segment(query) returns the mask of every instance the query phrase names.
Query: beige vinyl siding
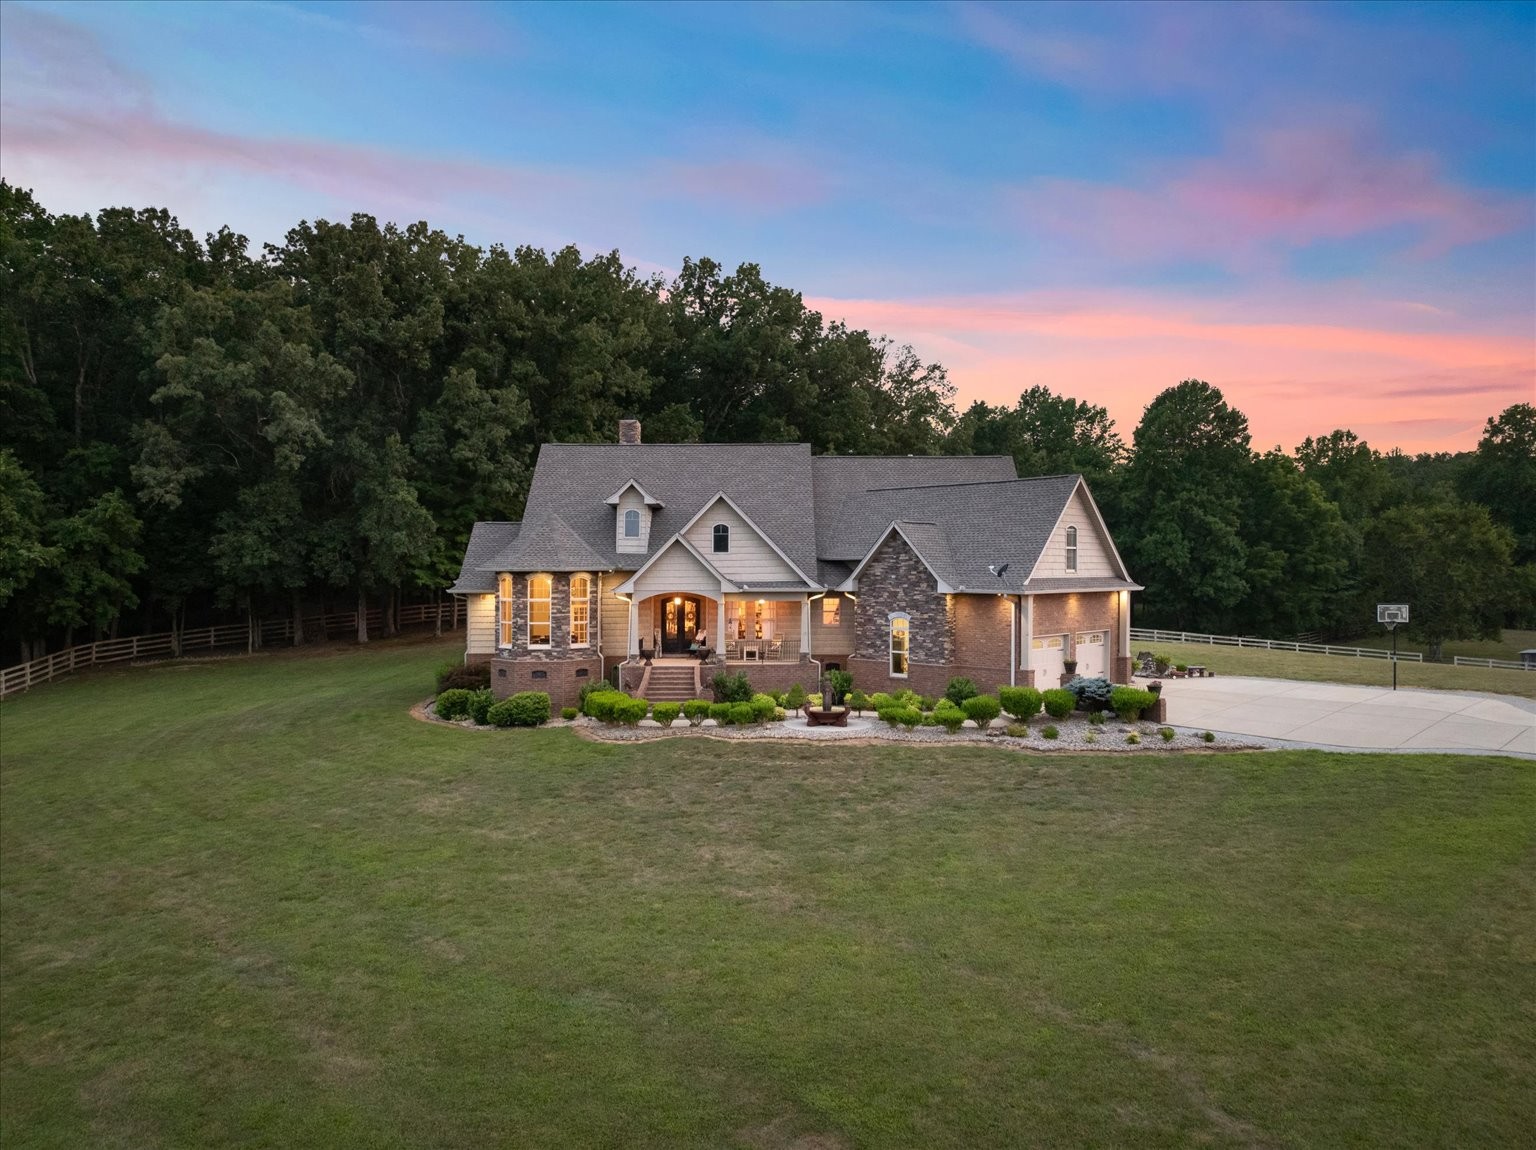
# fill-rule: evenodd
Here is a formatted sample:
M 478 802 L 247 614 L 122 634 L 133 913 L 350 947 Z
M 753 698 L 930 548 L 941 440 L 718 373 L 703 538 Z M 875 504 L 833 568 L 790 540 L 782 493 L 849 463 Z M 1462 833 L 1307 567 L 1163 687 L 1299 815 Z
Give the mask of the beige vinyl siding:
M 735 582 L 750 584 L 799 578 L 791 567 L 775 553 L 771 546 L 723 500 L 717 500 L 686 533 L 686 538 L 724 575 Z M 730 551 L 716 554 L 713 549 L 713 529 L 716 524 L 726 524 L 730 530 Z
M 827 654 L 848 655 L 854 651 L 854 612 L 857 604 L 851 599 L 830 593 L 821 599 L 810 600 L 806 608 L 811 611 L 811 651 L 813 655 Z M 825 599 L 840 600 L 840 621 L 832 627 L 823 623 Z
M 466 650 L 468 654 L 495 654 L 495 629 L 496 596 L 491 594 L 466 595 Z
M 615 511 L 615 551 L 624 554 L 644 554 L 648 549 L 648 539 L 651 522 L 652 512 L 634 487 L 628 487 L 621 496 Z M 636 509 L 639 513 L 639 538 L 626 538 L 623 533 L 625 512 Z
M 714 597 L 720 595 L 720 582 L 679 543 L 673 542 L 636 581 L 635 592 L 637 598 L 666 593 L 685 592 Z
M 1107 541 L 1098 527 L 1097 520 L 1083 491 L 1080 487 L 1074 494 L 1042 554 L 1033 576 L 1040 578 L 1059 578 L 1074 575 L 1085 577 L 1114 577 L 1118 575 Z M 1078 562 L 1076 571 L 1068 571 L 1066 555 L 1067 527 L 1077 527 Z
M 601 648 L 603 654 L 623 656 L 627 650 L 629 615 L 629 602 L 613 595 L 612 590 L 629 577 L 627 572 L 616 572 L 599 576 L 599 606 Z

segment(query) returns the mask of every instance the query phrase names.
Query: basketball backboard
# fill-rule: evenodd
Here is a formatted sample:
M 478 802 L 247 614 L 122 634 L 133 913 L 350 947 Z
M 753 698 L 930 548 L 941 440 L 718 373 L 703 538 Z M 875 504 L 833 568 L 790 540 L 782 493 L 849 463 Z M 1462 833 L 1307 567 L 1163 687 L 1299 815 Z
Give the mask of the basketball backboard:
M 1409 604 L 1377 604 L 1377 621 L 1390 627 L 1400 624 L 1405 624 L 1409 622 Z

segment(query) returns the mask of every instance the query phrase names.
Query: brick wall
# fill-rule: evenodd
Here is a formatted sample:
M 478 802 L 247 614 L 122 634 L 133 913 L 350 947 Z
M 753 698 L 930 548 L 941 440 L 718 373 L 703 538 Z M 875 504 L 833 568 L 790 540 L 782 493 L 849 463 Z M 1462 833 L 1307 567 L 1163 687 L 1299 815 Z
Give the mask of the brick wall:
M 1131 671 L 1129 653 L 1118 649 L 1118 592 L 1095 592 L 1035 596 L 1034 601 L 1034 619 L 1033 628 L 1035 636 L 1069 634 L 1069 644 L 1075 645 L 1076 634 L 1081 631 L 1108 631 L 1108 673 L 1114 682 L 1129 683 Z M 1075 651 L 1069 646 L 1067 658 L 1075 658 Z
M 539 691 L 549 694 L 554 713 L 567 706 L 576 707 L 583 684 L 602 680 L 602 660 L 595 653 L 585 658 L 537 658 L 496 656 L 491 659 L 491 687 L 494 695 L 499 698 L 526 691 Z

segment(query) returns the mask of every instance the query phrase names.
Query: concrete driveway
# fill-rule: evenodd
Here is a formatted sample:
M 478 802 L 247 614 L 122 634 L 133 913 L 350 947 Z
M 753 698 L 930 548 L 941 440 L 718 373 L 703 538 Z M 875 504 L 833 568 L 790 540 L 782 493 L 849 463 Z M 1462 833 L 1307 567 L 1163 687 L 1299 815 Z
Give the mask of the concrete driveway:
M 1437 751 L 1507 754 L 1536 759 L 1536 702 L 1509 696 L 1464 692 L 1408 690 L 1288 680 L 1217 676 L 1213 678 L 1165 681 L 1163 688 L 1169 724 L 1335 749 Z

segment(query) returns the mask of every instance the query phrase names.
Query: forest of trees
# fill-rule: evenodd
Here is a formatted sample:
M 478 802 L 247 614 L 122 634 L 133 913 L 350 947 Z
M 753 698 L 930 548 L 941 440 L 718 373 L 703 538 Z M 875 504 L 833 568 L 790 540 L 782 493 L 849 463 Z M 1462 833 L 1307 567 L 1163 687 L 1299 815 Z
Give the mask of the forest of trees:
M 91 216 L 50 215 L 26 190 L 0 184 L 0 663 L 111 633 L 165 630 L 189 617 L 298 614 L 319 601 L 392 607 L 405 596 L 436 596 L 451 582 L 474 520 L 519 517 L 539 444 L 552 441 L 612 441 L 619 417 L 642 418 L 647 442 L 807 441 L 816 452 L 1010 454 L 1023 475 L 1078 471 L 1087 476 L 1135 577 L 1147 586 L 1136 607 L 1139 624 L 1260 635 L 1360 631 L 1378 599 L 1413 603 L 1416 636 L 1430 643 L 1536 622 L 1536 407 L 1519 403 L 1490 420 L 1476 451 L 1453 455 L 1382 454 L 1340 429 L 1285 451 L 1254 452 L 1245 417 L 1201 380 L 1179 382 L 1153 399 L 1127 445 L 1101 407 L 1032 386 L 1012 408 L 977 403 L 958 413 L 945 371 L 897 343 L 826 320 L 748 263 L 730 273 L 710 259 L 686 260 L 675 280 L 639 276 L 614 254 L 476 247 L 421 223 L 401 228 L 359 214 L 346 223 L 302 223 L 257 256 L 229 229 L 199 240 L 164 210 L 112 208 Z

